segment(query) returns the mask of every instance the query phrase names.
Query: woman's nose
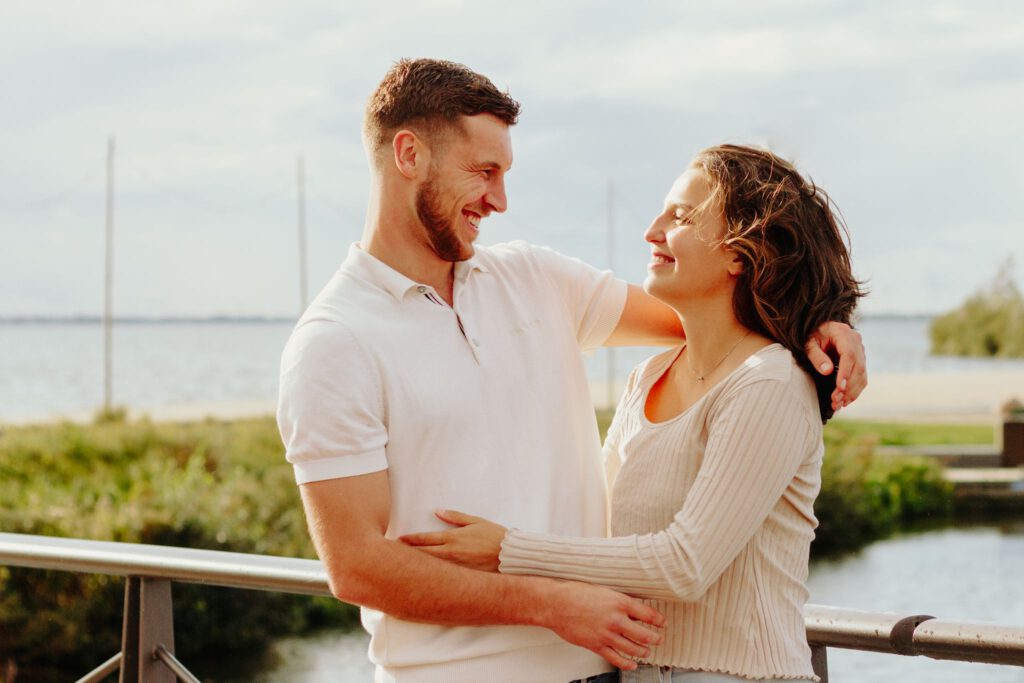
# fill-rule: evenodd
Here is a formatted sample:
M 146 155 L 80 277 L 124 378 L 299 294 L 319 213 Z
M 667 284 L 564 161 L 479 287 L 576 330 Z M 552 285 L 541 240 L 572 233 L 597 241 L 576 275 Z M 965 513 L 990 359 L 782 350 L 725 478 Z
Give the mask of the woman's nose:
M 656 217 L 651 223 L 645 231 L 644 236 L 645 241 L 652 243 L 657 243 L 664 242 L 664 232 L 659 223 L 659 221 Z

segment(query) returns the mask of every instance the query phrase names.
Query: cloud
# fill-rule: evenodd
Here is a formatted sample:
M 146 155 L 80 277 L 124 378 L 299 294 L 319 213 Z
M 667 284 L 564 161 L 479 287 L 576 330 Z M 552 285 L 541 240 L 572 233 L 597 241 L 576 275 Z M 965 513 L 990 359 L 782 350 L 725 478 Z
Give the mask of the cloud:
M 605 263 L 605 194 L 610 180 L 616 189 L 616 262 L 626 278 L 639 279 L 647 253 L 640 234 L 675 176 L 699 148 L 725 140 L 766 143 L 792 157 L 834 195 L 850 222 L 856 266 L 876 281 L 879 310 L 938 310 L 985 281 L 999 252 L 1024 255 L 1017 202 L 1024 179 L 1018 113 L 1024 100 L 1024 9 L 1011 2 L 775 3 L 523 3 L 488 8 L 461 0 L 415 3 L 385 10 L 375 3 L 194 2 L 157 5 L 106 1 L 95 4 L 8 2 L 0 32 L 5 105 L 0 112 L 0 141 L 6 156 L 0 171 L 0 314 L 97 312 L 101 303 L 104 158 L 107 135 L 117 135 L 117 297 L 123 313 L 293 313 L 296 304 L 295 165 L 299 152 L 307 159 L 312 283 L 324 282 L 360 231 L 368 181 L 358 132 L 365 99 L 394 58 L 427 55 L 456 59 L 487 74 L 525 104 L 522 120 L 513 133 L 517 163 L 509 179 L 511 212 L 484 222 L 485 240 L 526 237 L 601 264 Z

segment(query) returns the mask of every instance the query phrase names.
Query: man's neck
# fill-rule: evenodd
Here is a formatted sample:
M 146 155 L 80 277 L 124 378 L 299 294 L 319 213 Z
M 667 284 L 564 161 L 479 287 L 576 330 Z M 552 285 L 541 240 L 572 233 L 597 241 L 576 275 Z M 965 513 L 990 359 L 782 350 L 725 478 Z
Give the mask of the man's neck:
M 442 298 L 451 305 L 453 300 L 454 264 L 439 258 L 421 232 L 418 222 L 412 224 L 395 212 L 387 212 L 388 202 L 370 201 L 360 246 L 365 252 L 414 281 L 433 287 Z

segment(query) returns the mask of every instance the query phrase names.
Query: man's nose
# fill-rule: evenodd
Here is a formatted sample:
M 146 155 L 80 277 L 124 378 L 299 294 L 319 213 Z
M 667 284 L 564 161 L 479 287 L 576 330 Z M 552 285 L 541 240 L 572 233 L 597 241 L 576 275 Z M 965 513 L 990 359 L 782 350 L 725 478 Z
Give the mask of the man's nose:
M 499 213 L 505 212 L 507 208 L 507 199 L 506 192 L 503 180 L 500 179 L 493 182 L 484 198 L 485 201 L 492 211 Z

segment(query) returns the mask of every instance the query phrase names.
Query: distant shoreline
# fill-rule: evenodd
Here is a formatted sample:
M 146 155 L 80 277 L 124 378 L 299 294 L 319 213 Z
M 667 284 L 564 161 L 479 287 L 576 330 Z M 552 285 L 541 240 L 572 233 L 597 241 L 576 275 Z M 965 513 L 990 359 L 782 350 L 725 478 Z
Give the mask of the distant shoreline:
M 280 315 L 248 315 L 244 316 L 224 315 L 140 316 L 114 316 L 113 324 L 186 324 L 231 323 L 257 324 L 266 323 L 276 324 L 297 322 L 297 317 Z M 104 323 L 101 315 L 70 315 L 60 316 L 38 315 L 16 315 L 14 316 L 0 316 L 0 325 L 46 325 L 50 324 L 61 325 L 68 324 L 95 325 Z M 920 313 L 881 313 L 877 314 L 864 314 L 859 320 L 930 320 L 940 314 Z
M 991 372 L 928 373 L 878 373 L 871 376 L 868 387 L 857 401 L 837 414 L 838 419 L 932 423 L 989 423 L 997 419 L 1000 406 L 1010 398 L 1024 399 L 1024 371 L 995 371 Z M 123 406 L 132 420 L 147 417 L 157 422 L 187 422 L 211 418 L 232 420 L 271 416 L 276 411 L 276 400 L 267 399 L 191 401 L 149 406 Z M 12 426 L 61 422 L 91 422 L 96 410 L 80 409 L 50 414 L 26 415 L 15 418 L 0 416 L 0 424 Z M 592 400 L 599 409 L 606 408 L 607 387 L 604 382 L 592 380 L 589 384 Z M 616 392 L 622 391 L 622 382 L 616 382 Z
M 152 317 L 136 316 L 113 317 L 113 324 L 187 324 L 232 323 L 258 324 L 267 323 L 277 324 L 284 323 L 295 323 L 298 318 L 285 316 L 156 316 Z M 99 316 L 12 316 L 8 317 L 0 317 L 0 325 L 65 325 L 69 324 L 78 325 L 95 325 L 103 323 L 103 318 Z

